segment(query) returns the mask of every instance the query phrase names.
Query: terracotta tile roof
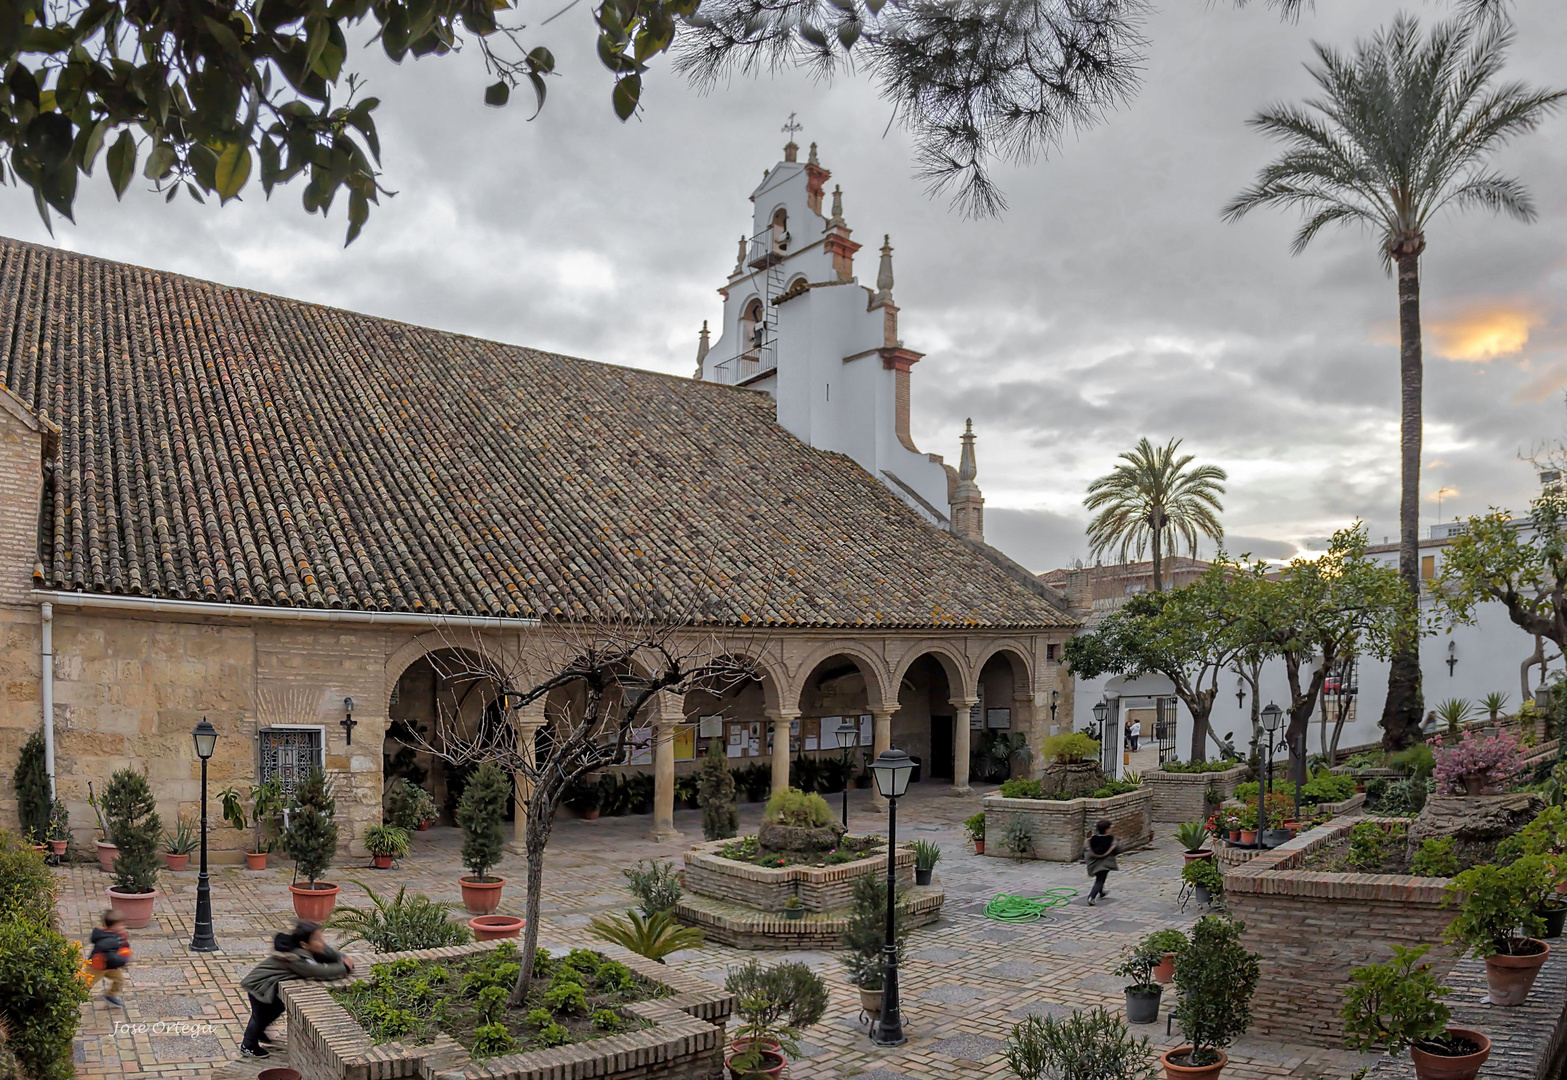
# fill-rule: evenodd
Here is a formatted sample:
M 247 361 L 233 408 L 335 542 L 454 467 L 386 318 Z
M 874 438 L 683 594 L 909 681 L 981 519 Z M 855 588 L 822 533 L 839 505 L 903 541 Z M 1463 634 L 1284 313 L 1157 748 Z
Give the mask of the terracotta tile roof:
M 494 343 L 8 240 L 0 240 L 0 366 L 6 387 L 62 430 L 40 524 L 40 587 L 252 604 L 544 617 L 618 613 L 640 593 L 724 622 L 799 625 L 1055 627 L 1072 620 L 956 538 L 928 526 L 850 459 L 810 449 L 776 425 L 772 400 L 755 393 Z

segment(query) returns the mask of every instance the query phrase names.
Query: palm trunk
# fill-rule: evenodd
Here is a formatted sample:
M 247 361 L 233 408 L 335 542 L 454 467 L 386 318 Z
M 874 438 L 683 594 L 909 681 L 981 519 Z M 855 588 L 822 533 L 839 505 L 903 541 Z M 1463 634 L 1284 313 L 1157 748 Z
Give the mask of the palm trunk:
M 1152 532 L 1152 571 L 1153 591 L 1162 592 L 1161 531 L 1158 526 Z
M 1401 451 L 1401 474 L 1399 574 L 1417 605 L 1421 586 L 1418 545 L 1420 460 L 1422 437 L 1422 356 L 1419 296 L 1419 251 L 1423 244 L 1405 243 L 1396 250 L 1400 315 Z M 1381 720 L 1384 748 L 1391 751 L 1404 748 L 1415 738 L 1424 712 L 1417 636 L 1411 635 L 1397 642 L 1391 660 L 1387 695 Z

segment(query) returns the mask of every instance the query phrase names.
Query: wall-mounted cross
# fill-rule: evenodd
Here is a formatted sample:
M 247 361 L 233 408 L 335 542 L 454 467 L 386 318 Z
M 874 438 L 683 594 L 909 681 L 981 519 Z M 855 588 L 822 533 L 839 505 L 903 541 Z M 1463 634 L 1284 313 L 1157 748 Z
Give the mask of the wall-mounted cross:
M 792 141 L 794 135 L 803 129 L 803 125 L 797 122 L 795 112 L 791 112 L 788 120 L 781 130 L 789 135 Z

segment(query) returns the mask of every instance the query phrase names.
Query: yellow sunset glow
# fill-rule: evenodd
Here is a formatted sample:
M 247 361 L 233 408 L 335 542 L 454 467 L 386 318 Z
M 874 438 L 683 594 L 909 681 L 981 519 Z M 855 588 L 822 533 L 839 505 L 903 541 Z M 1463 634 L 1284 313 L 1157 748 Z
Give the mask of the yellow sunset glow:
M 1448 320 L 1437 320 L 1428 325 L 1437 355 L 1450 360 L 1485 362 L 1519 353 L 1528 342 L 1531 328 L 1540 321 L 1534 313 L 1512 309 L 1498 308 L 1476 311 Z

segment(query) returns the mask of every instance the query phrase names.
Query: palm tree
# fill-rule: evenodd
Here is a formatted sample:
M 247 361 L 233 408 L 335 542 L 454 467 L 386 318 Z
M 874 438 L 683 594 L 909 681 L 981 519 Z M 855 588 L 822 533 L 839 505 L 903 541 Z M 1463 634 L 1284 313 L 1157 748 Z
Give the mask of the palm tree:
M 1385 270 L 1396 268 L 1400 319 L 1401 429 L 1400 573 L 1412 595 L 1419 596 L 1418 519 L 1422 376 L 1419 258 L 1426 246 L 1426 228 L 1438 210 L 1481 208 L 1529 221 L 1535 217 L 1534 205 L 1520 182 L 1489 169 L 1488 157 L 1510 138 L 1533 129 L 1562 100 L 1562 91 L 1535 91 L 1515 82 L 1495 86 L 1512 35 L 1505 19 L 1462 19 L 1439 24 L 1423 40 L 1416 19 L 1402 15 L 1348 55 L 1315 43 L 1317 64 L 1307 67 L 1323 93 L 1302 107 L 1278 106 L 1257 114 L 1249 124 L 1286 144 L 1284 154 L 1261 171 L 1257 183 L 1224 208 L 1224 219 L 1234 221 L 1263 206 L 1298 207 L 1304 219 L 1291 248 L 1298 255 L 1326 225 L 1354 223 L 1375 233 Z M 1406 746 L 1418 730 L 1423 711 L 1417 640 L 1411 638 L 1394 651 L 1383 718 L 1384 743 L 1391 749 Z
M 1175 456 L 1181 440 L 1172 440 L 1159 449 L 1143 437 L 1134 450 L 1119 455 L 1122 462 L 1111 473 L 1090 483 L 1084 507 L 1097 513 L 1087 528 L 1088 538 L 1095 556 L 1115 546 L 1123 563 L 1133 551 L 1138 559 L 1151 547 L 1154 591 L 1162 591 L 1162 554 L 1184 540 L 1194 558 L 1199 533 L 1217 540 L 1224 534 L 1216 516 L 1223 508 L 1217 497 L 1224 493 L 1225 471 L 1217 466 L 1203 465 L 1187 470 L 1194 455 Z

